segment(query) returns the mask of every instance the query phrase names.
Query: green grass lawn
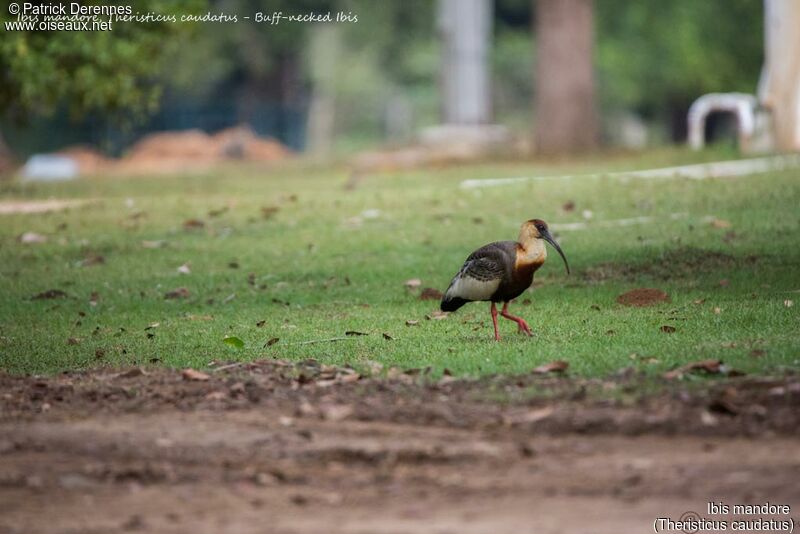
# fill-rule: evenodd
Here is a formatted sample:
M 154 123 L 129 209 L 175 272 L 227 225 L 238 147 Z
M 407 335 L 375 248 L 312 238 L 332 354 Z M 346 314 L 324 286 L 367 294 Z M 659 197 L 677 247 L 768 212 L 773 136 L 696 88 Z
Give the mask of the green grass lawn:
M 656 373 L 689 361 L 715 357 L 744 372 L 772 374 L 800 368 L 800 171 L 701 181 L 679 179 L 647 180 L 602 178 L 536 182 L 479 190 L 459 189 L 461 179 L 595 171 L 681 163 L 698 157 L 679 152 L 660 154 L 645 162 L 626 157 L 569 164 L 505 163 L 366 176 L 354 191 L 345 190 L 348 172 L 292 165 L 276 170 L 233 167 L 198 176 L 89 179 L 62 185 L 2 185 L 0 201 L 54 198 L 96 199 L 90 206 L 42 215 L 0 215 L 0 367 L 12 373 L 47 373 L 105 365 L 159 365 L 204 368 L 209 362 L 264 358 L 317 359 L 324 363 L 362 365 L 374 360 L 386 366 L 447 368 L 459 376 L 525 372 L 554 358 L 567 360 L 574 375 L 607 375 L 630 365 Z M 517 334 L 513 323 L 501 319 L 502 342 L 494 343 L 487 303 L 470 304 L 443 320 L 426 320 L 439 302 L 420 300 L 403 286 L 407 279 L 420 278 L 423 286 L 444 290 L 470 251 L 490 241 L 516 238 L 520 222 L 537 216 L 551 223 L 574 272 L 569 278 L 554 250 L 535 278 L 534 285 L 511 309 L 528 320 L 536 335 L 530 339 Z M 669 293 L 671 302 L 647 308 L 626 308 L 614 302 L 618 294 L 637 287 L 657 287 Z M 28 230 L 48 236 L 45 244 L 22 244 L 16 238 Z M 32 301 L 31 296 L 50 289 L 64 290 L 68 298 Z M 560 224 L 584 221 L 584 209 L 593 212 L 586 229 L 558 230 Z M 642 216 L 655 219 L 620 227 L 603 222 Z M 191 292 L 187 299 L 165 299 L 164 294 L 182 286 Z M 245 341 L 241 350 L 222 342 L 229 334 Z M 204 228 L 184 229 L 187 219 L 203 220 Z M 729 229 L 710 225 L 708 216 L 730 222 Z M 104 263 L 85 265 L 91 256 L 103 256 Z M 270 218 L 262 217 L 262 208 L 278 208 Z M 163 248 L 146 248 L 142 242 L 160 242 Z M 661 325 L 675 326 L 675 333 L 662 333 Z M 305 343 L 342 336 L 342 341 Z M 347 331 L 365 332 L 366 336 L 344 336 Z M 192 273 L 177 272 L 187 262 Z M 561 209 L 570 200 L 575 210 Z

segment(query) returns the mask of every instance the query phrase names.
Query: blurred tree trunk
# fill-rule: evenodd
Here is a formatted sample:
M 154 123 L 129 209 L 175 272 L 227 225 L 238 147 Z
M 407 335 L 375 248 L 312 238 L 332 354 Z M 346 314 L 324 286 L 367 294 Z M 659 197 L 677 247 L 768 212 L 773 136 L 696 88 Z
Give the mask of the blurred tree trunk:
M 536 150 L 543 153 L 562 153 L 586 151 L 598 146 L 598 119 L 595 104 L 595 87 L 593 67 L 593 0 L 535 0 L 536 22 L 537 60 L 535 72 L 535 130 Z
M 759 99 L 762 105 L 770 111 L 775 148 L 780 151 L 800 151 L 800 3 L 795 0 L 765 0 L 765 60 L 759 85 Z
M 333 25 L 329 24 L 320 26 L 312 30 L 309 55 L 310 61 L 309 67 L 312 84 L 312 88 L 307 127 L 308 150 L 314 157 L 326 157 L 332 152 L 335 129 L 335 90 L 340 52 L 340 30 Z
M 14 159 L 11 151 L 4 139 L 2 131 L 0 129 L 0 175 L 11 170 L 13 166 Z
M 491 37 L 492 4 L 490 0 L 439 0 L 439 27 L 443 49 L 441 71 L 443 121 L 448 124 L 472 125 L 487 124 L 491 119 L 489 60 Z

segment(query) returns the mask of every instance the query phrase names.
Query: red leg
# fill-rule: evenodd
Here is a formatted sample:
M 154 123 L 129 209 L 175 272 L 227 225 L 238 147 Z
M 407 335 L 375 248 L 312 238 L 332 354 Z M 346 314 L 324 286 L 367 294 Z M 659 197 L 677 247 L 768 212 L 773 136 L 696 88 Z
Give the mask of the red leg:
M 519 317 L 512 315 L 508 312 L 508 307 L 509 303 L 505 301 L 502 311 L 500 312 L 503 317 L 513 321 L 517 323 L 519 328 L 519 332 L 523 332 L 529 336 L 533 335 L 531 330 L 529 326 L 525 320 Z
M 498 327 L 497 316 L 498 313 L 494 302 L 492 302 L 490 308 L 494 329 L 495 340 L 500 341 L 499 331 Z

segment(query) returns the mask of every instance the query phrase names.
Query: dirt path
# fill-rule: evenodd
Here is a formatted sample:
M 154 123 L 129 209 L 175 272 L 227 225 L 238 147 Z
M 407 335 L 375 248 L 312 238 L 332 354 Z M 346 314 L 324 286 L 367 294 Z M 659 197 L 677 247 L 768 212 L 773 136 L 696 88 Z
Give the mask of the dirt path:
M 521 378 L 504 382 L 417 384 L 408 379 L 356 380 L 339 371 L 268 364 L 218 374 L 205 381 L 186 380 L 176 371 L 106 371 L 41 379 L 0 375 L 0 532 L 469 532 L 650 532 L 657 517 L 679 518 L 688 509 L 706 515 L 706 502 L 787 504 L 800 516 L 800 443 L 797 439 L 800 398 L 800 378 L 726 382 L 699 393 L 677 388 L 635 402 L 594 397 L 592 385 L 608 389 L 608 384 L 562 379 Z M 533 383 L 549 394 L 532 398 L 513 394 L 530 388 Z M 500 389 L 511 397 L 502 404 L 486 401 L 487 391 L 496 396 Z

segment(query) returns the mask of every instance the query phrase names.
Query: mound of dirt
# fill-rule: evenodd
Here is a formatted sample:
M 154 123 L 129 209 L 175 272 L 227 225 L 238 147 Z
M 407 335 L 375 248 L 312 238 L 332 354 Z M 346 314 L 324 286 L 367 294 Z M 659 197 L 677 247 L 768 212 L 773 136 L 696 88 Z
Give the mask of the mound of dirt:
M 132 146 L 119 165 L 127 172 L 160 172 L 202 168 L 228 160 L 236 160 L 260 162 L 271 162 L 283 160 L 291 155 L 290 151 L 276 140 L 259 138 L 252 129 L 246 126 L 240 126 L 220 131 L 212 136 L 198 129 L 178 132 L 161 132 L 148 135 Z
M 659 289 L 653 288 L 638 288 L 619 295 L 616 300 L 620 304 L 627 306 L 642 307 L 653 305 L 662 302 L 668 302 L 670 299 L 667 293 Z
M 60 150 L 57 154 L 71 158 L 77 164 L 80 175 L 92 175 L 107 171 L 114 164 L 115 160 L 107 157 L 99 151 L 91 147 L 83 145 L 74 145 Z

